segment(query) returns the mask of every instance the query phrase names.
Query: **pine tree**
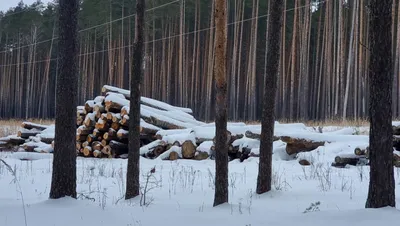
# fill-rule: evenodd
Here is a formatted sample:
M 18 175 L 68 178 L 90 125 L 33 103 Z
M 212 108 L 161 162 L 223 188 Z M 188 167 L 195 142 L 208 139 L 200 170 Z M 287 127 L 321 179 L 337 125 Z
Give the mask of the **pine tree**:
M 268 35 L 267 40 L 268 50 L 266 58 L 265 70 L 263 103 L 262 118 L 262 128 L 260 142 L 260 158 L 256 192 L 260 194 L 267 192 L 271 190 L 272 162 L 273 137 L 274 131 L 275 109 L 275 97 L 276 97 L 279 68 L 281 33 L 283 17 L 283 0 L 271 0 L 270 5 L 268 24 Z
M 50 198 L 56 199 L 68 196 L 76 198 L 76 136 L 76 114 L 77 98 L 78 76 L 78 18 L 79 0 L 59 0 L 59 63 L 58 74 L 56 82 L 56 107 L 55 130 L 55 145 L 53 159 L 53 168 L 50 194 Z
M 129 199 L 138 196 L 140 187 L 139 178 L 140 170 L 139 166 L 140 154 L 140 98 L 141 94 L 140 90 L 140 86 L 142 82 L 143 70 L 143 55 L 144 33 L 144 16 L 145 0 L 137 0 L 136 5 L 135 35 L 135 40 L 133 52 L 133 63 L 130 86 L 131 93 L 130 94 L 130 111 L 129 115 L 130 119 L 129 124 L 129 149 L 128 160 L 127 179 L 125 199 Z
M 215 162 L 216 167 L 215 178 L 215 187 L 214 206 L 216 206 L 228 202 L 228 156 L 227 133 L 227 92 L 226 69 L 226 59 L 227 55 L 226 51 L 227 43 L 227 31 L 226 4 L 226 0 L 215 0 L 215 12 L 214 16 L 215 24 L 215 32 L 216 36 L 215 41 L 215 55 L 214 72 L 216 88 L 216 115 L 215 119 L 216 131 L 216 142 L 215 147 L 216 151 Z
M 392 20 L 391 18 L 392 0 L 371 0 L 369 9 L 370 13 L 369 24 L 371 29 L 369 33 L 370 45 L 369 49 L 370 53 L 369 78 L 370 78 L 370 113 L 370 139 L 369 144 L 370 152 L 369 156 L 370 164 L 370 179 L 368 197 L 366 203 L 366 208 L 378 208 L 388 206 L 395 207 L 395 185 L 393 168 L 392 125 L 392 97 L 393 75 L 392 57 L 391 52 L 392 38 L 391 30 Z

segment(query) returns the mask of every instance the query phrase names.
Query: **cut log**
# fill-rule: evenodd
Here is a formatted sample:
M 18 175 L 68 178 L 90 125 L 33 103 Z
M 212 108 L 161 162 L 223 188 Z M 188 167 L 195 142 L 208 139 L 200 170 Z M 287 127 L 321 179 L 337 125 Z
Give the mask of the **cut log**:
M 393 131 L 393 135 L 400 135 L 400 126 L 392 126 Z
M 117 134 L 114 129 L 111 128 L 107 131 L 109 132 L 104 133 L 103 138 L 103 140 L 109 141 L 117 139 Z
M 83 142 L 87 140 L 88 135 L 78 135 L 77 133 L 76 137 L 76 141 L 81 142 Z
M 98 141 L 98 137 L 92 134 L 90 134 L 86 137 L 88 138 L 86 139 L 90 144 L 94 142 L 94 141 Z
M 305 159 L 300 159 L 302 160 L 299 160 L 299 164 L 303 166 L 307 166 L 312 164 L 307 160 Z
M 355 155 L 347 155 L 345 156 L 336 156 L 334 161 L 336 164 L 337 165 L 343 165 L 343 166 L 347 165 L 351 165 L 356 166 L 359 162 L 361 160 L 366 158 L 361 156 Z
M 21 126 L 21 127 L 29 130 L 34 129 L 38 129 L 36 130 L 42 131 L 48 128 L 48 126 L 44 125 L 37 124 L 28 122 L 23 122 Z
M 83 148 L 90 145 L 91 144 L 87 141 L 86 141 L 82 143 L 81 148 Z
M 40 141 L 47 144 L 51 144 L 54 140 L 54 138 L 46 137 L 40 137 Z
M 86 100 L 85 107 L 85 111 L 86 113 L 90 113 L 93 112 L 94 104 L 95 104 L 94 100 L 88 100 L 87 102 Z
M 108 145 L 111 140 L 110 141 L 106 140 L 102 139 L 104 140 L 101 140 L 101 143 L 103 147 Z
M 354 154 L 358 156 L 362 156 L 365 155 L 366 151 L 358 147 L 356 149 L 355 147 Z
M 128 117 L 129 113 L 129 107 L 128 106 L 124 106 L 121 110 L 120 114 L 121 116 L 122 119 L 126 114 Z
M 102 113 L 100 119 L 104 120 L 102 121 L 107 121 L 107 113 L 103 113 L 103 115 Z
M 82 148 L 82 143 L 80 142 L 76 142 L 76 149 L 79 150 Z M 54 147 L 53 146 L 53 148 L 54 148 Z
M 105 108 L 106 107 L 101 104 L 96 103 L 94 106 L 93 110 L 101 114 L 106 112 Z
M 25 130 L 20 130 L 19 129 L 18 134 L 17 136 L 22 138 L 27 139 L 31 136 L 36 136 L 36 135 L 41 133 L 42 132 L 35 129 L 33 130 L 29 130 L 23 129 Z
M 119 113 L 115 114 L 112 116 L 112 122 L 117 123 L 121 120 L 121 114 Z
M 84 121 L 84 125 L 89 128 L 91 127 L 95 127 L 96 123 L 95 119 L 95 115 L 94 113 L 91 113 L 87 114 L 85 119 Z
M 121 127 L 120 123 L 116 122 L 114 122 L 111 124 L 111 128 L 116 131 L 118 131 Z
M 109 130 L 110 126 L 107 122 L 100 119 L 100 121 L 99 119 L 95 125 L 95 128 L 100 131 L 105 132 Z
M 86 158 L 87 157 L 93 156 L 93 151 L 91 147 L 90 146 L 86 146 L 83 150 L 83 154 Z
M 101 158 L 103 154 L 102 152 L 98 150 L 94 150 L 93 152 L 93 156 L 96 158 Z
M 298 138 L 294 138 L 287 136 L 282 136 L 281 139 L 282 141 L 287 143 L 286 150 L 287 154 L 290 155 L 296 154 L 302 152 L 306 152 L 311 151 L 319 147 L 319 146 L 323 146 L 325 142 L 315 141 Z
M 101 151 L 104 155 L 111 156 L 111 147 L 107 145 L 106 146 L 105 145 Z
M 77 134 L 80 135 L 88 135 L 92 133 L 94 128 L 92 127 L 87 127 L 83 125 L 83 126 L 78 127 L 77 130 Z
M 129 116 L 125 115 L 124 118 L 123 116 L 119 123 L 123 126 L 129 127 Z
M 124 105 L 120 103 L 108 100 L 106 100 L 105 105 L 105 110 L 108 112 L 116 113 L 120 113 L 122 108 Z
M 188 159 L 192 159 L 194 156 L 196 151 L 196 147 L 195 146 L 192 142 L 193 141 L 188 140 L 182 143 L 182 154 L 183 158 Z
M 98 129 L 94 129 L 92 134 L 97 137 L 103 137 L 104 133 L 104 131 L 99 131 Z
M 94 141 L 91 146 L 93 150 L 96 150 L 101 151 L 103 148 L 103 146 L 100 141 Z
M 84 115 L 79 115 L 78 117 L 77 115 L 76 125 L 79 126 L 83 125 L 83 124 L 85 117 Z
M 128 145 L 114 140 L 113 140 L 111 141 L 110 141 L 109 145 L 111 148 L 111 155 L 114 157 L 119 156 L 119 155 L 128 153 Z
M 203 160 L 208 159 L 209 156 L 207 152 L 203 152 L 200 151 L 196 152 L 196 153 L 194 157 L 195 160 Z
M 129 135 L 129 131 L 123 129 L 119 129 L 117 133 L 117 137 L 121 140 L 127 140 Z
M 23 149 L 27 152 L 34 152 L 34 149 L 40 146 L 38 145 L 40 144 L 32 142 L 28 142 L 28 143 L 23 144 Z
M 176 107 L 160 101 L 153 99 L 145 97 L 141 97 L 141 104 L 144 104 L 148 106 L 162 110 L 178 110 L 186 113 L 191 114 L 193 113 L 191 109 L 188 108 Z M 102 92 L 104 96 L 107 92 L 112 92 L 117 93 L 124 96 L 125 98 L 129 100 L 130 98 L 130 91 L 128 90 L 122 89 L 115 87 L 107 85 L 103 85 Z
M 167 150 L 165 145 L 160 145 L 156 146 L 153 150 L 153 152 L 154 158 L 155 158 L 159 156 Z
M 249 138 L 256 139 L 260 140 L 261 134 L 255 133 L 254 133 L 251 131 L 246 131 L 245 134 L 245 136 Z M 276 141 L 280 139 L 280 137 L 274 136 L 273 137 L 273 141 Z
M 169 160 L 173 161 L 178 159 L 179 158 L 179 154 L 177 152 L 173 151 L 171 152 L 170 152 L 169 156 Z
M 80 116 L 84 116 L 85 115 L 84 106 L 77 106 L 77 117 Z

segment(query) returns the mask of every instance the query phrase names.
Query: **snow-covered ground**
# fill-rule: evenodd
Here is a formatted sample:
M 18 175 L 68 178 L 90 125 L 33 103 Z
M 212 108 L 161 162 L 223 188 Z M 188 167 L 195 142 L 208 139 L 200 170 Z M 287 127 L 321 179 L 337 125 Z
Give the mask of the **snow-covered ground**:
M 280 141 L 274 143 L 273 178 L 273 190 L 263 195 L 257 195 L 255 191 L 258 166 L 258 158 L 250 158 L 241 163 L 237 160 L 229 162 L 229 203 L 218 207 L 213 207 L 215 165 L 213 160 L 196 161 L 192 160 L 162 161 L 141 158 L 142 185 L 145 186 L 146 174 L 155 166 L 156 171 L 149 180 L 145 205 L 140 197 L 126 202 L 123 198 L 125 188 L 127 159 L 92 159 L 78 158 L 77 165 L 78 200 L 67 198 L 56 200 L 48 200 L 50 190 L 52 167 L 52 154 L 28 153 L 0 153 L 0 158 L 11 166 L 11 171 L 0 162 L 0 226 L 28 225 L 33 226 L 101 226 L 105 226 L 208 225 L 226 225 L 255 226 L 259 225 L 334 226 L 342 225 L 363 226 L 375 225 L 379 223 L 397 223 L 400 216 L 398 209 L 388 208 L 376 210 L 364 209 L 368 190 L 369 166 L 352 166 L 342 169 L 330 167 L 333 157 L 339 153 L 353 152 L 356 146 L 365 145 L 365 136 L 360 136 L 356 139 L 348 140 L 344 136 L 355 132 L 346 128 L 331 128 L 325 127 L 323 132 L 340 142 L 334 142 L 319 148 L 311 153 L 313 165 L 303 167 L 283 154 L 285 145 Z M 400 169 L 395 167 L 396 193 L 399 198 Z M 20 161 L 27 158 L 36 160 L 32 161 Z M 317 133 L 313 138 L 318 139 Z

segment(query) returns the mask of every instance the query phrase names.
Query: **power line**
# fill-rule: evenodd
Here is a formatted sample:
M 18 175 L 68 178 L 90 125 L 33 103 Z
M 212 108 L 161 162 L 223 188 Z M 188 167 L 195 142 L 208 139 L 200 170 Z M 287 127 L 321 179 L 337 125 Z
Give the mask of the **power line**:
M 116 22 L 135 16 L 136 14 L 134 13 L 114 20 L 108 21 L 102 24 L 100 24 L 90 27 L 79 30 L 78 32 L 82 32 L 90 30 L 103 26 Z M 28 47 L 40 44 L 45 43 L 58 39 L 60 37 L 56 37 L 49 39 L 34 43 L 28 44 L 23 46 L 12 48 L 12 51 L 25 48 L 26 47 Z M 148 12 L 153 11 L 160 8 L 173 4 L 180 1 L 181 0 L 175 0 L 168 3 L 163 4 L 149 9 L 145 11 Z M 2 50 L 4 51 L 0 51 L 0 55 L 2 53 L 10 52 L 10 50 Z
M 207 28 L 201 29 L 189 32 L 179 34 L 166 37 L 145 42 L 146 43 L 151 43 L 160 41 L 165 40 L 167 40 L 178 37 L 197 33 L 210 30 L 216 27 L 209 27 Z M 110 51 L 118 50 L 120 49 L 133 47 L 133 45 L 124 45 L 126 46 L 122 46 L 113 48 L 109 48 L 101 50 L 91 52 L 87 53 L 79 54 L 78 57 L 84 56 Z M 258 16 L 249 18 L 237 21 L 227 24 L 227 26 L 229 26 L 233 25 L 250 21 L 256 19 L 264 18 L 269 16 L 269 14 L 266 14 Z M 312 3 L 284 10 L 284 12 L 288 12 L 307 7 L 327 2 L 332 0 L 323 0 L 321 1 Z M 28 62 L 16 64 L 2 65 L 0 65 L 0 67 L 12 66 L 43 62 L 56 60 L 59 58 L 53 58 L 51 59 L 36 61 Z M 172 4 L 181 0 L 176 0 L 176 1 L 165 4 L 148 10 L 154 10 L 155 8 L 159 8 L 168 4 Z

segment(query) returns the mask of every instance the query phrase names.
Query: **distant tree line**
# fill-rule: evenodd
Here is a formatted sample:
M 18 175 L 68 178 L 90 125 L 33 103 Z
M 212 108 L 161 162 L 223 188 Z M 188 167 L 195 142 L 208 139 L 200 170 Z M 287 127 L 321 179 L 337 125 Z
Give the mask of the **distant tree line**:
M 278 120 L 321 120 L 339 118 L 366 118 L 368 114 L 368 74 L 369 58 L 368 41 L 369 27 L 367 18 L 369 13 L 368 0 L 340 1 L 285 0 L 279 64 L 279 76 L 275 111 Z M 151 0 L 146 3 L 144 48 L 145 54 L 143 66 L 145 67 L 141 94 L 173 104 L 192 108 L 197 119 L 214 120 L 215 96 L 213 66 L 215 31 L 213 17 L 213 0 Z M 43 4 L 39 1 L 29 6 L 21 3 L 6 12 L 0 12 L 0 118 L 53 118 L 55 114 L 55 79 L 57 75 L 58 32 L 58 3 Z M 129 73 L 132 69 L 135 14 L 135 3 L 127 0 L 81 0 L 79 16 L 79 76 L 78 99 L 79 104 L 98 95 L 103 84 L 108 84 L 129 89 Z M 227 54 L 228 114 L 230 120 L 259 120 L 261 116 L 262 100 L 264 85 L 266 42 L 268 13 L 268 1 L 252 0 L 228 0 L 228 32 Z M 396 36 L 400 29 L 399 0 L 394 0 L 392 6 L 392 53 L 394 65 L 393 98 L 393 117 L 398 117 L 400 113 L 399 95 L 400 39 Z

